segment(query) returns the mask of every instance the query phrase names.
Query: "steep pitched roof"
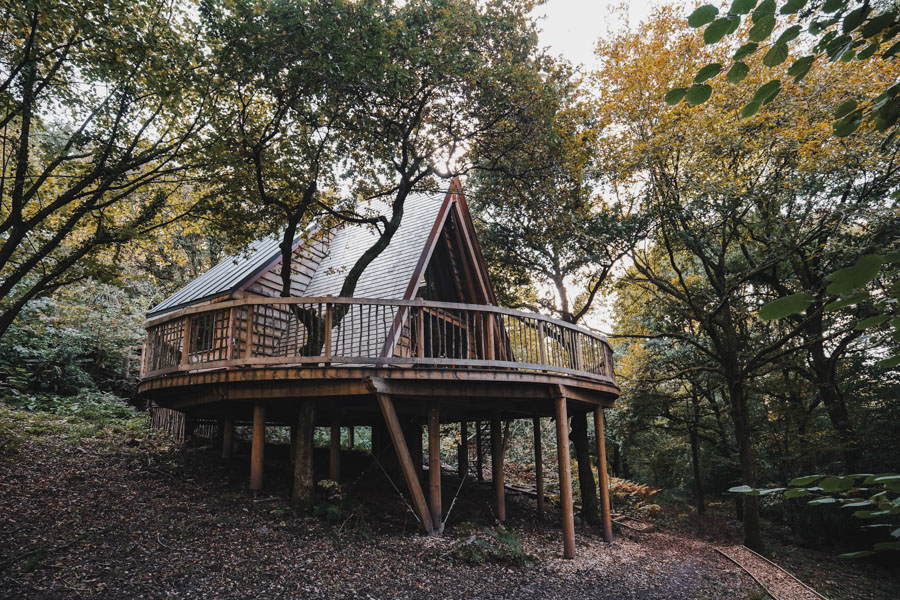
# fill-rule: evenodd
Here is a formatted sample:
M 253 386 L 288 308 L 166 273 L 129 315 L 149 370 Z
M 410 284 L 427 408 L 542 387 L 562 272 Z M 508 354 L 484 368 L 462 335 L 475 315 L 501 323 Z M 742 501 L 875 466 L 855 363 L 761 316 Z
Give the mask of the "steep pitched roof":
M 228 257 L 148 311 L 148 316 L 153 316 L 202 301 L 228 295 L 239 289 L 273 266 L 280 258 L 280 236 L 273 234 L 251 244 L 245 252 Z M 299 236 L 295 241 L 295 245 L 303 239 Z M 304 232 L 304 237 L 309 232 Z
M 411 194 L 406 201 L 401 224 L 387 248 L 369 265 L 360 278 L 354 294 L 357 298 L 409 299 L 415 296 L 450 211 L 456 211 L 456 219 L 462 226 L 462 242 L 470 248 L 466 254 L 475 270 L 481 294 L 487 303 L 496 303 L 459 180 L 454 178 L 447 193 Z M 223 297 L 249 286 L 280 262 L 279 237 L 274 235 L 255 242 L 245 253 L 229 257 L 150 310 L 147 316 L 154 316 L 198 302 Z M 306 297 L 338 295 L 347 273 L 359 257 L 375 242 L 379 234 L 373 227 L 364 225 L 346 225 L 333 234 L 323 258 L 302 293 Z M 294 243 L 295 253 L 304 240 L 308 239 L 314 229 L 311 225 Z

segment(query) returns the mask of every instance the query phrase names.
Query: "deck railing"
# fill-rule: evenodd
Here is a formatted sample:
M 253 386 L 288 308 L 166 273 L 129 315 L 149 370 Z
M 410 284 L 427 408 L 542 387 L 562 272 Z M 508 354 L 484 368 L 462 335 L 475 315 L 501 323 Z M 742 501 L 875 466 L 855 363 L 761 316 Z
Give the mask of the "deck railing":
M 389 366 L 398 368 L 433 367 L 464 369 L 487 369 L 561 373 L 614 382 L 612 351 L 605 337 L 550 317 L 490 306 L 425 301 L 342 298 L 262 298 L 256 297 L 185 308 L 148 320 L 141 372 L 144 379 L 179 372 L 251 366 L 300 365 Z

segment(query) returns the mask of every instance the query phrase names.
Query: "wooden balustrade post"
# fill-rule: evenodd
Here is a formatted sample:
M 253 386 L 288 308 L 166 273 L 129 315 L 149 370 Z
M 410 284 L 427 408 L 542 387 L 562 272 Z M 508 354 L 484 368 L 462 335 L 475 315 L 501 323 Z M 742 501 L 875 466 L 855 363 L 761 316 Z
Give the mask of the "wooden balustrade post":
M 328 303 L 326 307 L 325 316 L 325 321 L 324 325 L 325 329 L 324 334 L 325 336 L 323 354 L 326 358 L 330 358 L 332 354 L 332 331 L 333 311 L 332 304 Z
M 571 473 L 571 463 L 569 451 L 568 416 L 565 396 L 560 394 L 555 397 L 555 405 L 557 440 L 560 496 L 564 545 L 563 558 L 571 559 L 575 557 L 574 512 Z
M 436 405 L 428 409 L 429 477 L 429 501 L 433 526 L 439 535 L 443 530 L 442 517 L 441 476 L 440 441 L 440 430 L 439 409 Z
M 573 332 L 575 349 L 575 370 L 584 370 L 584 362 L 583 351 L 581 343 L 581 334 L 577 332 Z
M 189 358 L 190 353 L 191 331 L 191 323 L 192 319 L 191 316 L 186 316 L 183 321 L 182 336 L 182 354 L 180 363 L 182 367 L 188 367 L 190 363 Z
M 542 453 L 542 435 L 540 418 L 532 418 L 533 424 L 534 451 L 535 477 L 537 497 L 537 510 L 540 515 L 544 515 L 545 503 Z
M 247 304 L 247 332 L 245 354 L 245 358 L 249 359 L 253 357 L 254 333 L 254 322 L 255 304 Z
M 487 313 L 487 321 L 488 323 L 486 339 L 486 351 L 485 356 L 487 360 L 494 360 L 495 356 L 494 327 L 496 319 L 494 313 Z
M 420 358 L 426 358 L 425 348 L 424 325 L 425 321 L 424 316 L 424 308 L 420 305 L 417 309 L 417 329 L 416 333 L 417 337 L 417 356 Z
M 542 365 L 547 365 L 547 352 L 545 335 L 545 327 L 543 321 L 539 320 L 538 325 L 539 346 L 540 360 Z
M 253 410 L 253 432 L 251 450 L 251 464 L 250 489 L 256 494 L 263 488 L 263 474 L 265 439 L 265 406 L 262 401 L 256 401 Z
M 490 428 L 490 433 L 492 449 L 492 476 L 495 492 L 495 506 L 498 521 L 502 522 L 506 520 L 505 505 L 505 493 L 504 470 L 503 444 L 501 428 L 501 422 L 498 414 L 494 414 L 491 419 Z
M 611 522 L 611 510 L 609 494 L 609 481 L 606 456 L 604 429 L 603 408 L 598 406 L 594 411 L 594 416 L 595 434 L 597 449 L 597 462 L 600 496 L 601 494 L 600 505 L 601 517 L 603 529 L 603 539 L 607 542 L 612 542 L 613 536 Z

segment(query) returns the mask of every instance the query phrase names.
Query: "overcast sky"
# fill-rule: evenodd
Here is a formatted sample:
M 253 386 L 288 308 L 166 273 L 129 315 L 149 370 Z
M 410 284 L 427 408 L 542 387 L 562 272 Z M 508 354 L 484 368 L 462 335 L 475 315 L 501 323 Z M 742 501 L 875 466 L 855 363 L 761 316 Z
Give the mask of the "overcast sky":
M 536 15 L 544 17 L 538 21 L 542 30 L 540 40 L 543 46 L 548 46 L 552 55 L 561 55 L 573 63 L 590 67 L 594 65 L 593 50 L 596 39 L 640 22 L 648 13 L 652 5 L 657 4 L 648 0 L 627 2 L 620 0 L 550 0 L 543 6 L 538 8 Z

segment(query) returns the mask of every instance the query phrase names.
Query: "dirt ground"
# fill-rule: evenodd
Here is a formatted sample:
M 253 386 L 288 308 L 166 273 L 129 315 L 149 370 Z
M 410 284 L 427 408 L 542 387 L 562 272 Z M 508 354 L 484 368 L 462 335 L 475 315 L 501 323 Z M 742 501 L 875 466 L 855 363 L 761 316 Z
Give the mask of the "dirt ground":
M 539 518 L 529 497 L 513 493 L 508 496 L 509 529 L 521 537 L 523 552 L 531 557 L 527 566 L 463 561 L 457 552 L 478 522 L 490 523 L 490 485 L 466 482 L 441 538 L 428 538 L 416 532 L 416 522 L 379 468 L 361 454 L 345 457 L 355 495 L 365 501 L 345 518 L 296 517 L 287 504 L 289 464 L 274 448 L 267 449 L 266 493 L 253 500 L 247 489 L 248 458 L 243 455 L 224 465 L 211 447 L 177 448 L 157 438 L 139 439 L 117 431 L 73 440 L 55 426 L 28 437 L 15 451 L 0 455 L 0 598 L 627 598 L 660 599 L 766 598 L 751 578 L 713 550 L 718 545 L 736 543 L 734 524 L 675 513 L 665 515 L 652 534 L 618 530 L 615 542 L 606 545 L 587 526 L 577 526 L 577 559 L 563 561 L 557 512 Z M 826 557 L 806 555 L 807 573 L 794 572 L 813 585 L 824 584 L 834 598 L 888 598 L 898 579 L 886 582 L 883 591 L 866 583 L 880 574 L 845 566 Z M 459 480 L 446 478 L 444 508 L 449 507 Z

